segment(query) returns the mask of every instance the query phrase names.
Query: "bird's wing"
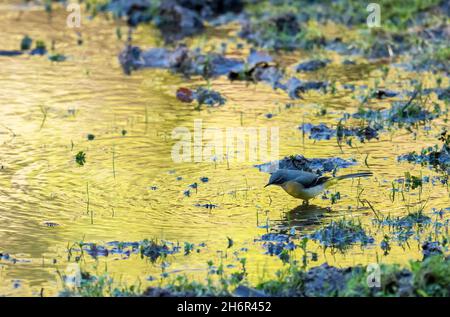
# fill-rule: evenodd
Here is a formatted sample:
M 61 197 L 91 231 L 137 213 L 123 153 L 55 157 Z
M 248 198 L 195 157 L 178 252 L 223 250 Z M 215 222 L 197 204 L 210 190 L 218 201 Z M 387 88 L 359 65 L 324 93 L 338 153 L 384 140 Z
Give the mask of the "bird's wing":
M 299 183 L 304 187 L 307 188 L 315 186 L 324 183 L 329 177 L 324 176 L 320 176 L 313 173 L 302 171 L 292 171 L 289 176 L 290 180 Z

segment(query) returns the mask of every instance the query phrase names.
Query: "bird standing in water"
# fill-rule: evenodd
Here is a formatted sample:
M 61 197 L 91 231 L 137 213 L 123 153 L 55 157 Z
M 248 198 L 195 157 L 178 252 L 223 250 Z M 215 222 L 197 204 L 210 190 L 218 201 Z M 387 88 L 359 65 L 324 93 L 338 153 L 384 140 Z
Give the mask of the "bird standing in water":
M 341 180 L 362 177 L 369 177 L 373 175 L 371 171 L 349 174 L 335 177 L 323 176 L 308 172 L 299 170 L 280 169 L 271 174 L 268 185 L 263 186 L 276 185 L 282 187 L 288 194 L 296 198 L 304 200 L 304 204 L 308 204 L 309 200 L 317 196 L 326 189 L 336 184 Z

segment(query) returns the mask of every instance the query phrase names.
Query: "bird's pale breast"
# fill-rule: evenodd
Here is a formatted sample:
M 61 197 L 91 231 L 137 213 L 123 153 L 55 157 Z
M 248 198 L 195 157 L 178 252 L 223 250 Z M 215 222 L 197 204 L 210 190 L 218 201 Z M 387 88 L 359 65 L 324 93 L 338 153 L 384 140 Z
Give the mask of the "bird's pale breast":
M 308 188 L 304 188 L 303 185 L 293 181 L 288 181 L 281 186 L 287 193 L 296 198 L 302 199 L 304 200 L 308 200 L 313 198 L 320 194 L 324 189 L 323 184 Z

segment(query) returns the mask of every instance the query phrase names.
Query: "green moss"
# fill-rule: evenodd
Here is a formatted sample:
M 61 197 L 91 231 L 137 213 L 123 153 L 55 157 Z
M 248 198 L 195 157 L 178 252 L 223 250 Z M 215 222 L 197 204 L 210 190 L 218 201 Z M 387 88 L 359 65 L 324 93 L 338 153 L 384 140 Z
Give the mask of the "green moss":
M 343 282 L 337 289 L 332 287 L 333 283 L 332 274 L 326 275 L 321 275 L 326 278 L 319 281 L 314 281 L 308 278 L 311 274 L 311 269 L 308 273 L 294 266 L 277 273 L 278 278 L 260 283 L 257 288 L 268 294 L 275 296 L 303 296 L 311 288 L 310 284 L 317 283 L 313 287 L 315 291 L 320 291 L 321 286 L 323 291 L 322 296 L 361 297 L 375 296 L 380 297 L 403 296 L 432 296 L 445 297 L 449 296 L 450 288 L 450 267 L 448 263 L 449 260 L 441 256 L 434 256 L 422 261 L 411 261 L 409 269 L 396 264 L 380 265 L 380 287 L 369 287 L 367 282 L 368 274 L 367 267 L 359 266 L 343 270 L 335 269 L 340 273 L 335 276 L 341 277 Z M 328 267 L 321 270 L 324 272 L 333 269 Z
M 384 20 L 387 28 L 393 30 L 405 29 L 413 22 L 418 13 L 420 13 L 438 5 L 442 1 L 438 0 L 423 0 L 403 1 L 399 1 L 381 0 L 377 2 L 381 5 L 381 10 L 382 20 Z
M 450 296 L 450 266 L 448 261 L 443 260 L 442 256 L 434 256 L 428 258 L 422 262 L 415 262 L 411 263 L 411 268 L 414 275 L 414 287 L 416 290 L 417 295 L 422 296 L 446 297 Z
M 438 61 L 444 62 L 448 62 L 450 59 L 450 47 L 442 47 L 438 49 L 437 50 L 434 54 L 434 58 Z
M 35 49 L 41 49 L 45 50 L 46 49 L 46 45 L 44 41 L 40 40 L 37 40 L 36 43 L 35 47 L 37 48 Z
M 256 16 L 260 16 L 266 12 L 271 12 L 278 14 L 288 12 L 293 12 L 296 14 L 307 14 L 312 18 L 321 19 L 321 17 L 339 22 L 358 26 L 365 27 L 367 17 L 370 13 L 366 9 L 369 2 L 354 0 L 344 0 L 340 1 L 328 0 L 318 2 L 314 1 L 291 1 L 287 0 L 271 1 L 267 0 L 256 4 L 247 6 L 247 10 Z M 419 13 L 424 13 L 440 4 L 441 0 L 422 0 L 402 1 L 380 0 L 375 3 L 380 4 L 381 22 L 381 26 L 392 31 L 404 30 L 409 26 L 414 23 L 416 18 Z M 435 16 L 430 14 L 430 19 Z

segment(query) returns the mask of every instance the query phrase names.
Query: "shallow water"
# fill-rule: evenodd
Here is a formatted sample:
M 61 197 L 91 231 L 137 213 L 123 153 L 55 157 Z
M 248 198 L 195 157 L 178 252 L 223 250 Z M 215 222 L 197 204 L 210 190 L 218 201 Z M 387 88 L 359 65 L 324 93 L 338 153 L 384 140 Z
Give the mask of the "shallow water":
M 56 51 L 69 57 L 66 62 L 52 63 L 44 56 L 0 57 L 0 165 L 0 252 L 11 254 L 18 262 L 0 260 L 0 295 L 39 295 L 43 287 L 45 296 L 54 295 L 62 288 L 57 272 L 66 270 L 68 246 L 79 241 L 103 243 L 110 241 L 137 241 L 154 238 L 177 242 L 206 243 L 205 248 L 186 256 L 182 252 L 168 257 L 167 273 L 187 273 L 199 278 L 205 271 L 208 259 L 238 265 L 236 252 L 246 258 L 251 280 L 257 281 L 263 276 L 269 277 L 284 264 L 277 258 L 265 255 L 258 238 L 267 231 L 263 226 L 295 226 L 298 234 L 306 233 L 343 216 L 359 218 L 378 238 L 383 235 L 370 226 L 374 213 L 359 203 L 357 197 L 364 188 L 360 198 L 368 200 L 382 214 L 405 215 L 408 204 L 413 210 L 419 201 L 418 192 L 406 193 L 406 202 L 390 200 L 391 182 L 409 171 L 415 175 L 438 175 L 426 167 L 397 162 L 398 155 L 436 144 L 435 135 L 445 124 L 442 119 L 433 120 L 431 132 L 419 127 L 416 138 L 404 129 L 381 133 L 380 139 L 340 148 L 335 139 L 317 142 L 303 137 L 298 127 L 303 122 L 336 124 L 343 112 L 356 113 L 359 104 L 350 91 L 340 90 L 334 95 L 311 92 L 287 110 L 284 104 L 292 102 L 284 92 L 273 90 L 265 84 L 230 83 L 226 78 L 215 79 L 210 84 L 228 99 L 226 106 L 199 110 L 175 99 L 175 92 L 181 86 L 193 87 L 206 84 L 201 78 L 188 80 L 163 70 L 142 70 L 125 77 L 116 58 L 125 43 L 116 37 L 114 23 L 100 17 L 82 24 L 83 45 L 77 45 L 78 34 L 65 26 L 65 11 L 55 11 L 51 20 L 40 8 L 26 9 L 0 2 L 1 49 L 17 49 L 24 34 L 49 43 L 54 39 Z M 171 158 L 171 149 L 175 142 L 170 136 L 175 127 L 192 128 L 195 119 L 203 119 L 203 127 L 280 127 L 280 158 L 297 153 L 310 157 L 339 157 L 356 160 L 358 164 L 340 173 L 369 169 L 374 172 L 374 178 L 348 182 L 330 192 L 340 191 L 342 198 L 335 205 L 318 197 L 306 211 L 300 203 L 277 188 L 263 188 L 269 177 L 252 166 L 264 162 L 174 163 Z M 310 242 L 309 249 L 318 251 L 319 259 L 311 266 L 326 262 L 340 266 L 377 262 L 404 263 L 411 259 L 421 259 L 420 246 L 413 244 L 405 249 L 394 245 L 389 256 L 383 257 L 378 244 L 362 249 L 357 246 L 342 254 L 321 251 L 318 244 Z M 87 269 L 102 271 L 107 263 L 108 272 L 128 283 L 145 282 L 148 276 L 159 278 L 161 265 L 133 255 L 127 260 L 118 256 L 100 257 L 98 261 L 88 257 L 82 262 Z M 339 82 L 373 86 L 381 74 L 376 65 L 368 63 L 344 69 L 339 56 L 329 53 L 335 65 L 303 78 L 332 78 Z M 391 67 L 387 80 L 392 90 L 412 90 L 408 79 L 421 79 L 426 87 L 434 87 L 435 77 L 429 73 L 413 74 Z M 426 210 L 449 207 L 449 193 L 445 185 L 424 184 L 421 202 L 428 200 Z M 138 27 L 135 43 L 147 47 L 159 45 L 157 32 L 150 27 Z M 217 31 L 210 30 L 206 46 L 224 39 L 234 29 L 225 27 Z M 230 43 L 228 52 L 230 56 L 244 57 L 247 52 Z M 289 66 L 308 54 L 277 57 Z M 74 157 L 79 151 L 85 151 L 87 163 L 82 168 L 75 163 Z M 390 102 L 374 100 L 371 105 L 378 109 L 388 107 Z M 183 193 L 195 181 L 199 187 L 187 198 Z M 218 205 L 212 210 L 195 205 L 207 203 Z M 317 117 L 321 105 L 327 108 L 326 116 Z M 87 134 L 95 134 L 95 140 L 87 141 Z M 228 250 L 228 236 L 235 242 Z M 200 177 L 209 177 L 208 183 L 201 183 Z M 192 46 L 205 38 L 192 40 Z M 432 95 L 432 100 L 444 104 Z M 59 224 L 50 227 L 46 222 Z M 270 120 L 267 113 L 275 114 Z

